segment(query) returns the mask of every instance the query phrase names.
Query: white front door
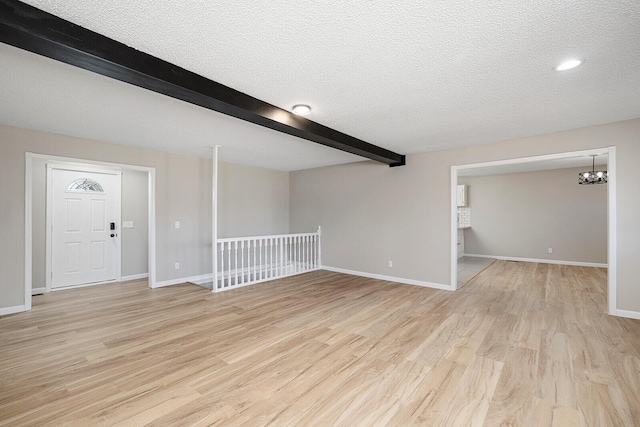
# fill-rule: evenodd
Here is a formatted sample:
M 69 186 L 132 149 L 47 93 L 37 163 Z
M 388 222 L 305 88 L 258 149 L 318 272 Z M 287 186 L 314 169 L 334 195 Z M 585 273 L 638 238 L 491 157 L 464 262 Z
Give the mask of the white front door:
M 52 180 L 51 215 L 51 288 L 57 288 L 116 280 L 116 267 L 119 238 L 119 221 L 121 176 L 120 172 L 91 172 L 53 167 L 50 176 Z

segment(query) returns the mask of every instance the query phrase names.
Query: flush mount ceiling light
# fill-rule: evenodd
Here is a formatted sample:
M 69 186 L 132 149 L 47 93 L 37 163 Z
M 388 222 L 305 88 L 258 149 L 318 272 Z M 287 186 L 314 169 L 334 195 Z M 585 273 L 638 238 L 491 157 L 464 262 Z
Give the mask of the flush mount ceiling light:
M 566 71 L 574 68 L 579 66 L 580 65 L 584 62 L 582 59 L 574 58 L 575 59 L 570 59 L 562 62 L 555 67 L 554 69 L 557 71 Z
M 307 115 L 311 112 L 311 108 L 309 105 L 303 104 L 297 104 L 292 107 L 292 112 L 295 114 L 305 116 L 303 115 Z
M 584 184 L 602 184 L 607 183 L 608 179 L 608 171 L 595 171 L 595 159 L 596 155 L 592 155 L 592 171 L 579 172 L 579 184 L 583 185 Z

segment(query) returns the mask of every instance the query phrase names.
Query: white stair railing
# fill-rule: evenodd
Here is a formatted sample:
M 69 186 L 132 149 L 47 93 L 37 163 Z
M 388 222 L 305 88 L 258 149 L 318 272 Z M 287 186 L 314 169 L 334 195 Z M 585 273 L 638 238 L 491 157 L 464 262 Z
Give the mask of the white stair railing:
M 217 239 L 217 261 L 218 270 L 212 286 L 214 292 L 223 291 L 316 270 L 321 269 L 321 226 L 316 233 L 306 233 Z

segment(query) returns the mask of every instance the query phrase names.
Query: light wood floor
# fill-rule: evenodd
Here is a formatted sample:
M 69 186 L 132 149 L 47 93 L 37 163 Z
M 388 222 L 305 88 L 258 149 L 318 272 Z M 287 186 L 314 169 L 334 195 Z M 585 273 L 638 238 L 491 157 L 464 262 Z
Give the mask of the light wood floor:
M 640 426 L 640 322 L 605 315 L 605 269 L 496 261 L 461 290 L 454 293 L 320 271 L 218 294 L 190 284 L 151 290 L 142 282 L 77 289 L 35 297 L 33 311 L 0 318 L 0 425 L 68 425 L 75 426 L 116 425 L 179 426 L 183 425 L 400 426 L 420 425 L 437 426 Z

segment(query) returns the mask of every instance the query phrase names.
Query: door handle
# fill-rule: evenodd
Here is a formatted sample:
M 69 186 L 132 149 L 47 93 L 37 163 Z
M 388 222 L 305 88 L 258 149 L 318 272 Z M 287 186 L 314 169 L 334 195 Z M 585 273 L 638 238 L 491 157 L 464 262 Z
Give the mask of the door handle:
M 110 236 L 111 238 L 112 236 L 112 238 L 117 236 L 117 234 L 113 234 L 113 232 Z

